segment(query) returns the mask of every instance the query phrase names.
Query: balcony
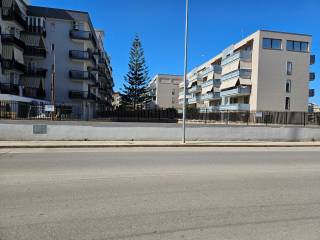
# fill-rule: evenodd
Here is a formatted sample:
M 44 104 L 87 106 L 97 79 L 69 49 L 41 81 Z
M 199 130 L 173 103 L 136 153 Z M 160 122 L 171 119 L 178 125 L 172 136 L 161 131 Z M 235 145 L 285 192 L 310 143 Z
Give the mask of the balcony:
M 28 25 L 26 28 L 26 32 L 28 33 L 42 35 L 40 36 L 46 37 L 46 28 L 43 26 L 34 26 Z
M 90 53 L 87 51 L 74 50 L 70 50 L 69 52 L 69 56 L 71 59 L 82 60 L 91 60 L 92 56 L 91 53 Z
M 214 65 L 210 67 L 204 70 L 204 71 L 200 73 L 201 75 L 201 77 L 203 77 L 207 75 L 212 72 L 217 73 L 219 73 L 220 74 L 222 70 L 222 67 L 219 65 Z
M 210 106 L 206 107 L 200 108 L 200 113 L 205 113 L 216 112 L 220 110 L 220 107 L 218 106 Z
M 229 90 L 223 91 L 221 91 L 220 95 L 221 97 L 230 96 L 243 96 L 250 95 L 251 93 L 251 86 L 240 86 Z
M 315 55 L 310 55 L 310 65 L 316 64 L 315 63 L 316 59 Z
M 192 104 L 200 102 L 201 98 L 202 97 L 198 96 L 196 97 L 192 97 L 188 99 L 188 104 Z
M 26 47 L 24 51 L 24 55 L 26 56 L 33 57 L 46 58 L 47 53 L 46 49 L 32 46 L 26 46 Z
M 40 99 L 45 99 L 46 95 L 46 93 L 44 89 L 34 88 L 29 87 L 25 87 L 23 90 L 23 95 L 26 97 Z
M 223 59 L 221 64 L 222 66 L 226 65 L 231 62 L 240 59 L 238 60 L 247 61 L 251 61 L 252 56 L 252 52 L 250 51 L 239 51 L 241 52 L 237 52 L 228 57 L 224 59 Z
M 220 99 L 220 93 L 218 92 L 213 92 L 211 93 L 203 94 L 201 97 L 202 100 L 211 100 Z
M 96 82 L 96 78 L 91 72 L 87 71 L 70 70 L 69 73 L 69 75 L 70 79 L 79 80 L 87 81 L 91 81 Z
M 96 100 L 96 96 L 93 94 L 86 91 L 69 91 L 69 97 L 70 99 L 81 100 Z
M 179 105 L 183 105 L 184 101 L 183 97 L 182 99 L 179 99 Z M 186 100 L 186 104 L 188 104 L 189 103 L 187 98 Z
M 309 89 L 309 97 L 314 97 L 315 95 L 315 89 Z
M 2 34 L 1 36 L 1 40 L 3 44 L 11 44 L 9 45 L 13 44 L 21 48 L 21 49 L 25 49 L 25 47 L 26 47 L 24 42 L 18 38 L 13 34 Z
M 222 105 L 220 107 L 220 111 L 249 111 L 250 109 L 250 104 L 247 104 L 240 103 L 236 104 Z
M 2 7 L 2 19 L 5 21 L 13 21 L 17 23 L 24 28 L 26 28 L 27 24 L 26 18 L 21 12 L 19 9 L 19 8 L 15 3 L 15 6 L 13 7 L 8 8 L 6 7 Z
M 197 85 L 194 86 L 188 89 L 189 94 L 190 93 L 194 93 L 202 91 L 201 90 L 201 86 Z
M 19 95 L 19 85 L 15 84 L 7 83 L 0 83 L 0 93 L 3 94 Z
M 71 30 L 70 33 L 70 37 L 71 39 L 82 40 L 92 40 L 93 38 L 92 33 L 89 31 L 73 30 Z
M 208 87 L 212 85 L 216 87 L 219 87 L 221 84 L 221 80 L 219 79 L 213 79 L 209 80 L 205 82 L 200 86 L 203 88 Z
M 27 69 L 24 75 L 24 76 L 29 77 L 39 77 L 46 78 L 47 70 L 48 69 L 40 68 L 36 68 L 32 69 Z
M 310 81 L 314 81 L 315 79 L 315 73 L 314 72 L 310 72 L 309 75 L 309 79 Z
M 2 68 L 6 70 L 15 70 L 17 71 L 24 72 L 26 71 L 26 67 L 25 65 L 18 62 L 16 60 L 12 60 L 2 59 Z
M 222 76 L 221 80 L 223 81 L 233 78 L 238 77 L 248 79 L 252 78 L 251 77 L 252 70 L 246 69 L 239 69 L 241 70 L 234 71 Z

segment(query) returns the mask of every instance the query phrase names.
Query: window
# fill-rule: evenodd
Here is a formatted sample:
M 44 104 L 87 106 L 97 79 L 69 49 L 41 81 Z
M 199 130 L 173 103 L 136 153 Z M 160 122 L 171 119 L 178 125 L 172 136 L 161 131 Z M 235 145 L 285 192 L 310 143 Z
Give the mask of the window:
M 281 42 L 283 42 L 279 39 L 263 38 L 263 48 L 266 49 L 279 49 L 277 50 L 281 49 Z
M 290 110 L 290 98 L 288 97 L 286 97 L 285 102 L 285 110 Z
M 287 80 L 286 83 L 286 93 L 291 93 L 291 80 Z
M 287 49 L 288 51 L 303 52 L 308 52 L 308 46 L 309 46 L 308 42 L 304 42 L 288 40 L 287 43 Z
M 172 89 L 172 95 L 175 95 L 175 89 Z
M 293 66 L 292 62 L 288 61 L 287 64 L 287 75 L 292 75 L 292 69 L 293 68 L 292 64 Z

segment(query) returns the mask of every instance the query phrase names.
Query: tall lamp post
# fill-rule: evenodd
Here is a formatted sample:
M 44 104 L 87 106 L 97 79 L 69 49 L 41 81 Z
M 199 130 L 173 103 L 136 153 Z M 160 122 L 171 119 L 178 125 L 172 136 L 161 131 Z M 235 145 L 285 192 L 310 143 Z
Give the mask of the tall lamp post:
M 185 37 L 184 62 L 184 87 L 183 106 L 183 137 L 182 142 L 185 143 L 186 143 L 186 98 L 187 80 L 188 61 L 188 26 L 189 4 L 189 0 L 186 0 L 186 11 L 185 30 Z

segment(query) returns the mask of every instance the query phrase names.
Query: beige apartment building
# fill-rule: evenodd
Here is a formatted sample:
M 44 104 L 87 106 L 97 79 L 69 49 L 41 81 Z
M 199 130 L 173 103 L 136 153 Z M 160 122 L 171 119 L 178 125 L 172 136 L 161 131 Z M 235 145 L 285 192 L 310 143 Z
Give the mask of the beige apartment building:
M 179 103 L 179 84 L 183 81 L 183 77 L 179 75 L 158 74 L 151 80 L 148 86 L 148 94 L 150 98 L 146 104 L 146 108 L 150 109 L 163 108 L 173 108 L 178 109 L 182 106 Z
M 196 68 L 188 74 L 187 97 L 187 103 L 188 107 L 198 108 L 202 111 L 216 111 L 220 110 L 239 111 L 289 111 L 308 112 L 308 98 L 314 96 L 314 89 L 309 89 L 309 82 L 315 79 L 315 74 L 310 71 L 310 65 L 314 64 L 315 60 L 315 56 L 310 54 L 311 50 L 312 37 L 310 35 L 260 30 L 237 43 L 232 45 L 223 51 L 211 60 Z M 183 84 L 180 84 L 180 104 L 183 104 Z

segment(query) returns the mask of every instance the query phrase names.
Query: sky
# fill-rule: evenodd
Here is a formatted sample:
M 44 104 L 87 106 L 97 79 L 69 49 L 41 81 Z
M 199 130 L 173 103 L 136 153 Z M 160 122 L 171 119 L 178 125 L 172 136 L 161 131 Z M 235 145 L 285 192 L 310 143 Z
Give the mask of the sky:
M 129 49 L 136 34 L 140 36 L 145 53 L 147 64 L 149 68 L 150 78 L 159 73 L 166 74 L 183 74 L 185 14 L 185 0 L 31 0 L 32 5 L 69 9 L 89 12 L 92 22 L 96 28 L 104 30 L 106 34 L 105 47 L 111 58 L 116 91 L 122 88 L 124 76 L 128 70 Z M 252 0 L 230 0 L 226 1 L 208 0 L 189 0 L 190 11 L 189 16 L 189 56 L 188 67 L 189 71 L 210 59 L 232 44 L 260 29 L 309 34 L 313 36 L 312 53 L 316 55 L 316 64 L 311 67 L 311 71 L 316 72 L 316 80 L 310 83 L 310 88 L 316 88 L 316 96 L 309 101 L 320 104 L 320 45 L 320 19 L 319 15 L 320 5 L 320 0 L 270 0 L 266 1 Z

